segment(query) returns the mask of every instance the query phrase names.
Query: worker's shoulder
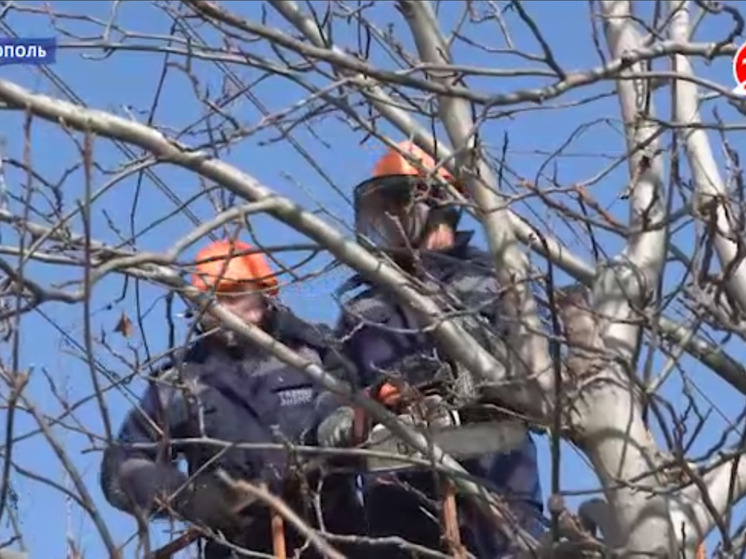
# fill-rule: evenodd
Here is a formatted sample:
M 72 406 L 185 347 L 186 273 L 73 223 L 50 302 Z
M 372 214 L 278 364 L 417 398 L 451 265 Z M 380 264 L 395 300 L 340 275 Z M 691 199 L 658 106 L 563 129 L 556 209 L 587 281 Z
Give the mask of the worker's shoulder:
M 462 253 L 458 259 L 460 267 L 464 274 L 471 274 L 483 276 L 490 276 L 494 275 L 494 259 L 490 253 L 482 249 L 469 245 Z
M 333 344 L 334 337 L 332 328 L 325 324 L 318 322 L 313 322 L 307 321 L 299 317 L 285 307 L 279 307 L 275 309 L 275 332 L 282 341 L 288 341 L 295 344 L 301 345 L 319 352 L 326 350 Z
M 174 348 L 169 352 L 168 356 L 163 358 L 155 367 L 151 378 L 156 381 L 167 382 L 175 380 L 181 374 L 191 369 L 190 366 L 204 360 L 205 356 L 205 350 L 203 346 L 196 341 L 190 345 Z
M 361 275 L 355 275 L 343 283 L 336 291 L 342 310 L 342 320 L 347 323 L 362 320 L 375 323 L 385 322 L 394 311 L 397 305 L 394 298 L 376 285 L 368 283 Z
M 443 264 L 439 274 L 441 281 L 451 289 L 466 296 L 483 292 L 494 292 L 499 291 L 499 283 L 495 272 L 492 258 L 490 254 L 480 249 L 471 247 L 461 252 L 458 257 Z
M 367 279 L 362 274 L 354 274 L 342 283 L 335 291 L 335 295 L 339 300 L 348 299 L 349 302 L 368 296 L 375 291 L 375 286 L 369 283 Z

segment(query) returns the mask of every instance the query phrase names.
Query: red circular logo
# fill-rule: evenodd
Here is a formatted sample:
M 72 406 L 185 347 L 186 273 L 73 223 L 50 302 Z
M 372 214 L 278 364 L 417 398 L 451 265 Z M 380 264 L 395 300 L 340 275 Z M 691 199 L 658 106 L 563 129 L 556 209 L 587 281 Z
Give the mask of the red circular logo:
M 733 60 L 733 74 L 738 90 L 746 92 L 746 42 L 738 50 Z

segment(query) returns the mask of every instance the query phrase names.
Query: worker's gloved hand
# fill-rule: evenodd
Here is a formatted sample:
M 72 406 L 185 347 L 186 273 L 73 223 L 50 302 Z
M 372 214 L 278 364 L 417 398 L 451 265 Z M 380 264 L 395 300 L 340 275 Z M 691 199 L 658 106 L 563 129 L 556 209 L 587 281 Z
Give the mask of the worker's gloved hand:
M 135 456 L 121 461 L 115 475 L 106 475 L 104 490 L 107 494 L 109 499 L 117 505 L 120 509 L 134 514 L 134 510 L 138 510 L 147 514 L 155 512 L 159 516 L 163 516 L 168 513 L 158 509 L 155 503 L 157 496 L 166 498 L 176 492 L 186 481 L 186 475 L 181 472 L 170 464 L 163 464 L 157 463 L 147 458 Z M 122 449 L 118 447 L 111 447 L 105 452 L 104 461 L 111 460 L 115 464 Z M 109 471 L 113 471 L 116 466 L 112 466 Z
M 350 407 L 340 407 L 321 422 L 317 430 L 317 438 L 320 446 L 327 447 L 343 447 L 352 445 L 355 411 Z
M 201 524 L 213 529 L 226 530 L 234 529 L 240 526 L 243 520 L 241 515 L 237 513 L 237 508 L 244 502 L 244 497 L 215 475 L 211 473 L 204 473 L 196 476 L 190 483 L 174 500 L 174 507 L 177 512 L 186 519 L 197 524 Z

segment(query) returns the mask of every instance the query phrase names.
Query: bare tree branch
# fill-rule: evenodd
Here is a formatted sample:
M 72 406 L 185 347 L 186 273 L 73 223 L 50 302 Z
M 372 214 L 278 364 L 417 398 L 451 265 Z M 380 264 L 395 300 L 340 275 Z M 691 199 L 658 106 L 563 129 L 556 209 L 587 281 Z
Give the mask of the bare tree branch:
M 692 171 L 695 190 L 698 199 L 699 211 L 706 219 L 714 219 L 714 241 L 728 287 L 742 309 L 746 309 L 746 267 L 743 262 L 746 252 L 740 232 L 736 230 L 733 216 L 727 201 L 728 194 L 722 179 L 705 131 L 695 127 L 683 128 L 679 130 Z M 688 125 L 701 122 L 698 105 L 698 89 L 695 83 L 681 79 L 676 82 L 675 122 Z M 680 0 L 670 0 L 669 5 L 672 12 L 670 34 L 674 40 L 689 36 L 690 31 L 689 20 L 688 3 Z M 692 65 L 685 55 L 674 55 L 674 71 L 683 77 L 693 76 Z
M 463 172 L 457 175 L 465 178 L 477 206 L 478 214 L 485 227 L 490 248 L 495 261 L 496 274 L 501 284 L 508 290 L 505 297 L 506 315 L 509 319 L 510 343 L 518 356 L 518 362 L 524 364 L 526 376 L 538 384 L 538 389 L 526 393 L 524 402 L 536 399 L 538 394 L 551 394 L 553 390 L 552 366 L 547 349 L 547 339 L 540 333 L 542 329 L 530 285 L 525 281 L 529 274 L 528 260 L 518 245 L 509 219 L 506 212 L 507 200 L 496 191 L 497 181 L 489 167 L 483 162 L 476 136 L 476 125 L 464 100 L 442 95 L 439 99 L 439 113 L 455 150 L 456 160 L 455 168 Z M 451 63 L 447 45 L 437 25 L 437 20 L 429 1 L 402 1 L 400 3 L 404 16 L 407 20 L 423 61 L 432 64 L 446 65 Z M 433 71 L 433 81 L 444 83 L 454 82 L 447 74 L 440 78 Z

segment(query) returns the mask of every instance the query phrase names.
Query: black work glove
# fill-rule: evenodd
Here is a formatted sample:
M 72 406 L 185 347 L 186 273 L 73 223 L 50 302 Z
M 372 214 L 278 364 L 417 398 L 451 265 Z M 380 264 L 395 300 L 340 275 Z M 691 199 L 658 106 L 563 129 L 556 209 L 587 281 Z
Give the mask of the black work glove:
M 134 508 L 147 513 L 155 513 L 157 517 L 168 514 L 164 509 L 158 510 L 157 500 L 166 498 L 176 492 L 187 481 L 187 476 L 169 463 L 157 463 L 146 457 L 132 457 L 124 461 L 115 475 L 108 478 L 105 489 L 111 501 L 121 509 L 134 514 Z
M 242 492 L 234 489 L 212 472 L 205 472 L 195 476 L 185 489 L 172 500 L 173 508 L 182 516 L 191 522 L 222 531 L 231 531 L 239 528 L 250 520 L 242 511 L 251 504 L 251 499 Z

